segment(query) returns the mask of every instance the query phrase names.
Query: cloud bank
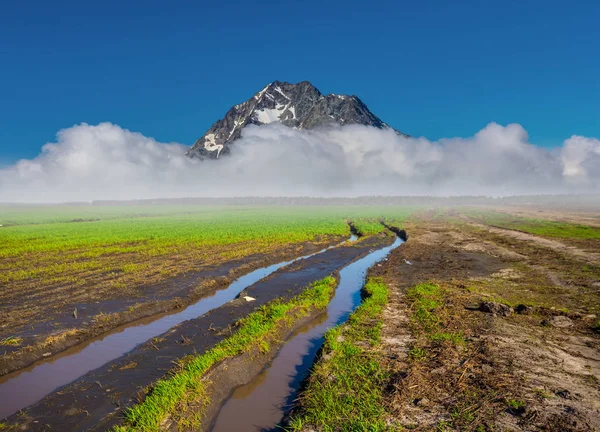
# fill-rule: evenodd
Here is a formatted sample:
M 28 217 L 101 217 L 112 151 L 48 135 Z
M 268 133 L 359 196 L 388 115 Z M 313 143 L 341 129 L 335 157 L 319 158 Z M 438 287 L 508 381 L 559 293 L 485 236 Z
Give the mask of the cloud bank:
M 182 197 L 414 195 L 489 195 L 496 196 L 549 193 L 587 193 L 600 191 L 600 139 L 576 136 L 567 139 L 560 148 L 549 151 L 531 144 L 526 131 L 518 124 L 503 126 L 491 123 L 471 137 L 430 141 L 424 138 L 403 138 L 391 131 L 356 125 L 330 127 L 318 130 L 298 131 L 278 124 L 246 127 L 241 139 L 233 144 L 231 154 L 216 161 L 191 160 L 185 156 L 186 147 L 180 144 L 162 143 L 110 123 L 102 123 L 95 126 L 83 124 L 59 131 L 56 142 L 44 145 L 40 154 L 34 159 L 21 161 L 0 170 L 0 202 L 51 202 Z

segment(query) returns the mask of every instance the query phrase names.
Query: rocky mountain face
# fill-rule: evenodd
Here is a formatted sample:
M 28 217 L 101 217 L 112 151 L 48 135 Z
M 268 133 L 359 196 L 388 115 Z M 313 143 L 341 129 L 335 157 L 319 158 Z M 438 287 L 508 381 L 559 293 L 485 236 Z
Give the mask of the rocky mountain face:
M 262 125 L 274 122 L 280 122 L 286 126 L 298 129 L 310 129 L 330 123 L 347 124 L 358 124 L 376 127 L 381 129 L 390 127 L 371 112 L 363 102 L 356 96 L 338 95 L 334 94 L 324 95 L 307 80 L 296 84 L 274 81 L 245 102 L 234 106 L 228 111 L 224 118 L 219 120 L 199 139 L 194 144 L 186 154 L 191 157 L 215 159 L 230 152 L 230 147 L 235 140 L 241 137 L 241 130 L 249 124 Z M 397 130 L 398 134 L 405 135 Z

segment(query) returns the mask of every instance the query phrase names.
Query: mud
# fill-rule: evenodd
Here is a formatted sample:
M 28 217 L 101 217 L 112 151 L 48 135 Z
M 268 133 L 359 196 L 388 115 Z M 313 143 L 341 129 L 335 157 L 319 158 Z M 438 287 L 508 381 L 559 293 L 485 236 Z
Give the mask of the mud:
M 390 244 L 394 239 L 384 236 L 378 236 L 365 239 L 355 244 L 340 246 L 313 257 L 294 263 L 251 286 L 239 295 L 248 295 L 257 299 L 251 303 L 239 299 L 228 303 L 198 318 L 187 321 L 125 355 L 89 373 L 72 383 L 54 392 L 39 402 L 20 413 L 8 418 L 9 424 L 18 424 L 28 430 L 105 430 L 119 421 L 119 413 L 144 395 L 143 389 L 170 370 L 176 360 L 190 354 L 202 353 L 229 335 L 235 322 L 269 301 L 277 297 L 288 299 L 300 293 L 305 286 L 332 273 L 377 248 Z
M 246 273 L 271 264 L 300 256 L 308 255 L 326 247 L 339 243 L 339 239 L 333 239 L 330 243 L 323 245 L 307 243 L 283 251 L 275 255 L 258 254 L 223 263 L 217 266 L 200 266 L 197 271 L 178 276 L 157 284 L 145 286 L 133 297 L 116 298 L 92 303 L 63 304 L 59 312 L 47 313 L 41 320 L 26 327 L 14 328 L 3 328 L 0 337 L 14 336 L 22 338 L 24 342 L 17 346 L 0 346 L 3 354 L 0 358 L 0 376 L 25 368 L 42 359 L 55 355 L 85 342 L 91 342 L 100 336 L 128 324 L 137 325 L 140 320 L 185 307 L 216 291 L 225 287 L 233 280 Z
M 392 374 L 386 393 L 386 405 L 390 414 L 389 424 L 417 431 L 443 430 L 580 431 L 600 430 L 600 339 L 589 324 L 598 317 L 597 302 L 589 302 L 591 273 L 586 279 L 572 272 L 585 266 L 591 257 L 536 236 L 516 234 L 482 226 L 476 230 L 458 231 L 457 226 L 438 220 L 434 222 L 424 217 L 406 228 L 411 232 L 411 241 L 391 254 L 388 261 L 370 271 L 370 275 L 383 277 L 390 287 L 390 301 L 384 312 L 382 345 Z M 429 281 L 437 282 L 448 294 L 443 311 L 444 332 L 461 332 L 465 341 L 463 345 L 454 346 L 448 343 L 433 343 L 413 331 L 409 305 L 404 295 L 406 289 L 416 284 Z M 413 360 L 409 354 L 416 341 L 426 349 L 427 358 Z M 510 296 L 514 303 L 514 313 L 498 296 Z M 519 406 L 511 408 L 509 401 L 518 401 Z

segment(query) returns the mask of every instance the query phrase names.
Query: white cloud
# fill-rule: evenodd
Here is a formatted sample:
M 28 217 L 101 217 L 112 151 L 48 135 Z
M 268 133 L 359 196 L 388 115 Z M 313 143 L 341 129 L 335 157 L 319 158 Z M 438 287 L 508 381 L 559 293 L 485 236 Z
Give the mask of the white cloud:
M 108 123 L 95 126 L 83 124 L 59 131 L 56 143 L 46 144 L 38 157 L 0 169 L 0 202 L 53 202 L 166 197 L 271 195 L 349 196 L 358 195 L 499 195 L 545 193 L 592 192 L 600 189 L 600 140 L 574 136 L 565 141 L 561 149 L 551 152 L 529 143 L 527 132 L 518 124 L 503 126 L 491 123 L 472 137 L 443 139 L 435 142 L 422 138 L 402 138 L 389 131 L 355 125 L 308 131 L 297 131 L 278 124 L 246 127 L 242 139 L 233 144 L 231 155 L 215 161 L 193 161 L 184 155 L 186 147 L 178 144 L 166 144 Z
M 593 138 L 588 138 L 575 135 L 565 141 L 561 151 L 561 159 L 563 166 L 563 174 L 568 180 L 578 183 L 589 183 L 597 185 L 600 178 L 600 140 Z

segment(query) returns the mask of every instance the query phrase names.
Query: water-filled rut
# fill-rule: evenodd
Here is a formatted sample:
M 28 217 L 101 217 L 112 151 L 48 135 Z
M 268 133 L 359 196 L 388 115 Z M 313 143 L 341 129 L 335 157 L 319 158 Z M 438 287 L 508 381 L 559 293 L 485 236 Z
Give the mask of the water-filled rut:
M 38 401 L 56 389 L 111 361 L 120 357 L 137 346 L 158 336 L 184 321 L 196 318 L 232 300 L 243 290 L 281 268 L 301 260 L 315 256 L 337 246 L 332 246 L 314 253 L 255 270 L 239 278 L 225 288 L 217 291 L 180 311 L 150 317 L 117 328 L 108 333 L 67 350 L 47 361 L 41 361 L 25 369 L 3 376 L 0 380 L 0 419 L 8 416 Z M 348 241 L 356 241 L 356 236 L 352 235 Z
M 360 292 L 365 280 L 366 273 L 369 268 L 386 257 L 390 251 L 401 245 L 404 241 L 399 238 L 391 245 L 375 251 L 343 268 L 340 272 L 340 280 L 334 296 L 327 308 L 327 312 L 298 330 L 289 338 L 269 366 L 265 369 L 248 384 L 237 388 L 222 407 L 212 426 L 212 432 L 245 431 L 274 431 L 295 398 L 301 382 L 305 378 L 318 350 L 322 344 L 324 333 L 329 329 L 345 321 L 353 310 L 360 302 Z
M 140 345 L 123 355 L 87 373 L 69 384 L 54 391 L 38 402 L 9 417 L 6 422 L 23 430 L 35 431 L 39 430 L 104 431 L 121 422 L 123 410 L 143 398 L 145 389 L 172 369 L 178 360 L 188 355 L 197 355 L 205 352 L 233 333 L 236 322 L 263 305 L 276 298 L 286 301 L 300 294 L 310 283 L 337 272 L 352 263 L 383 247 L 389 246 L 395 240 L 388 235 L 377 235 L 331 248 L 321 253 L 299 260 L 279 269 L 243 290 L 241 294 L 253 297 L 255 301 L 247 302 L 242 298 L 237 298 L 194 318 L 184 321 L 158 336 Z

